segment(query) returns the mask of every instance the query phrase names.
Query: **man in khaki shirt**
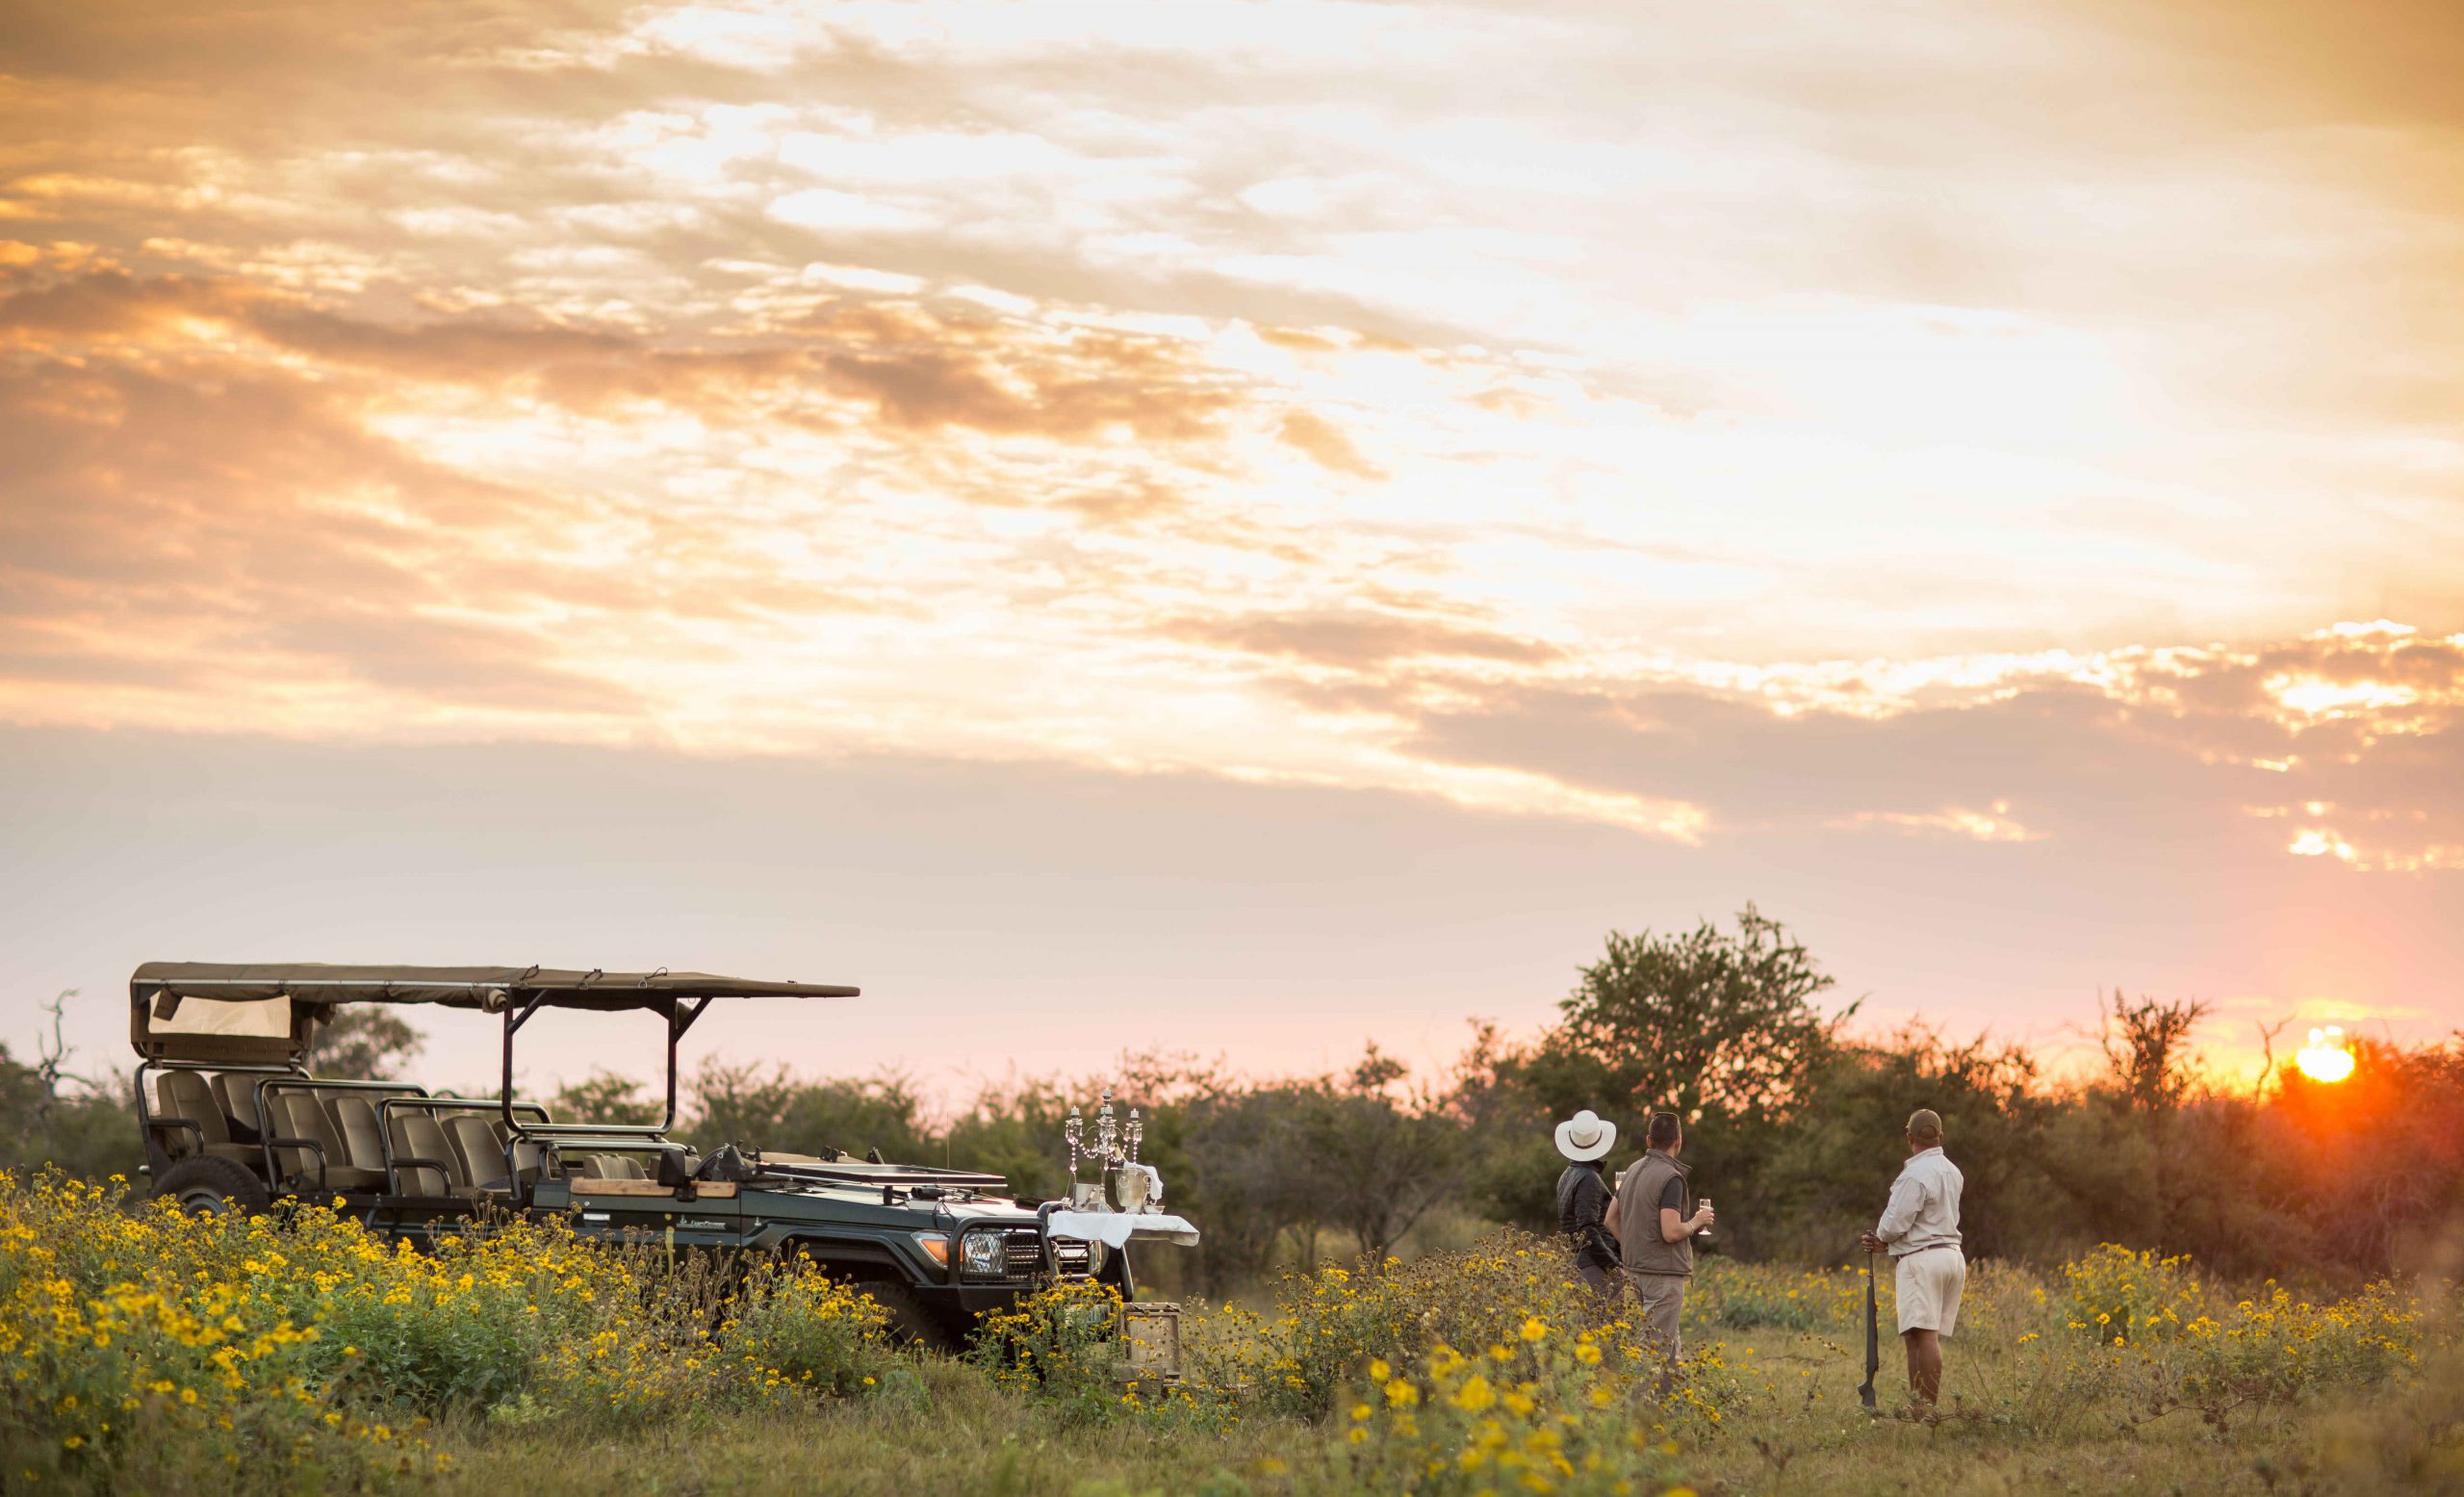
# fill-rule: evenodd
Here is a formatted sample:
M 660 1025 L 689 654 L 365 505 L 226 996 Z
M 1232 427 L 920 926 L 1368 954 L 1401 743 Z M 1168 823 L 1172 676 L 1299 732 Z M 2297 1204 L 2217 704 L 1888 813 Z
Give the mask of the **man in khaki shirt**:
M 1964 1176 L 1942 1153 L 1943 1126 L 1938 1112 L 1920 1108 L 1910 1117 L 1906 1132 L 1910 1156 L 1893 1187 L 1880 1223 L 1861 1239 L 1868 1253 L 1887 1251 L 1894 1261 L 1899 1328 L 1906 1350 L 1912 1395 L 1928 1408 L 1938 1403 L 1943 1368 L 1941 1341 L 1956 1330 L 1965 1278 L 1959 1215 Z
M 1614 1199 L 1624 1271 L 1634 1292 L 1646 1334 L 1672 1362 L 1682 1355 L 1681 1320 L 1686 1285 L 1693 1272 L 1692 1235 L 1714 1220 L 1709 1205 L 1687 1211 L 1686 1180 L 1690 1170 L 1677 1160 L 1683 1142 L 1681 1121 L 1671 1112 L 1653 1115 L 1647 1132 L 1648 1150 L 1621 1178 Z

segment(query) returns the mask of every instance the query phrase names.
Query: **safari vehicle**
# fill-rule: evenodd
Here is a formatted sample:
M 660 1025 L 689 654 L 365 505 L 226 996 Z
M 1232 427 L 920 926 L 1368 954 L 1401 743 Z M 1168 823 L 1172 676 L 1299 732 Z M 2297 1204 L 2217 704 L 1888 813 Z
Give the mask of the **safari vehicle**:
M 860 1284 L 889 1312 L 894 1334 L 924 1345 L 954 1346 L 981 1313 L 1005 1307 L 1033 1284 L 1091 1278 L 1135 1294 L 1127 1244 L 1140 1239 L 1194 1243 L 1197 1229 L 1145 1201 L 1153 1172 L 1143 1170 L 1130 1212 L 1112 1211 L 1101 1190 L 1073 1184 L 1072 1200 L 1029 1205 L 1011 1198 L 1002 1175 L 850 1157 L 766 1152 L 732 1142 L 703 1154 L 675 1138 L 678 1044 L 717 999 L 855 998 L 857 987 L 745 980 L 687 972 L 617 973 L 539 968 L 146 963 L 130 986 L 136 1100 L 152 1193 L 192 1210 L 262 1209 L 287 1198 L 338 1205 L 382 1235 L 424 1244 L 492 1211 L 566 1220 L 578 1234 L 618 1239 L 645 1235 L 680 1247 L 806 1254 L 833 1275 Z M 515 1093 L 515 1045 L 522 1028 L 545 1008 L 656 1016 L 666 1032 L 665 1117 L 654 1125 L 561 1119 Z M 345 1004 L 424 1004 L 497 1017 L 501 1026 L 501 1089 L 495 1098 L 437 1095 L 410 1082 L 320 1079 L 307 1069 L 315 1030 Z

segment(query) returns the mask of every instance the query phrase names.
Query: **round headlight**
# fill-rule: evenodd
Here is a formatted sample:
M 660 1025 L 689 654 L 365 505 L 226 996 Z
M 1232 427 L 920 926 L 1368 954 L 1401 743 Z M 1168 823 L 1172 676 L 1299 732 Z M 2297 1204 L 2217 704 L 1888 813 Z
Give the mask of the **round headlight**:
M 975 1278 L 998 1278 L 1006 1276 L 1006 1246 L 1000 1233 L 980 1231 L 966 1234 L 962 1240 L 962 1269 L 967 1276 Z

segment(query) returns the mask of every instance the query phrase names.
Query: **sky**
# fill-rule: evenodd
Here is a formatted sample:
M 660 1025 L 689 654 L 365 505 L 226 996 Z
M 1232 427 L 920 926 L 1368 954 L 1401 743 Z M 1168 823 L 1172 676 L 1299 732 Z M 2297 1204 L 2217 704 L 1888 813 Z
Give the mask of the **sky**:
M 34 3 L 0 29 L 0 1041 L 23 1054 L 63 989 L 81 1058 L 121 1061 L 118 983 L 148 958 L 675 967 L 862 984 L 863 999 L 713 1017 L 693 1046 L 828 1075 L 904 1071 L 938 1093 L 1164 1048 L 1267 1074 L 1338 1066 L 1371 1039 L 1434 1073 L 1482 1017 L 1529 1033 L 1611 930 L 1672 929 L 1756 904 L 1801 934 L 1873 1027 L 1908 1021 L 2075 1049 L 2103 987 L 2211 1002 L 2218 1063 L 2246 1061 L 2261 1024 L 2335 1020 L 2405 1040 L 2464 1026 L 2464 20 L 2446 0 L 1470 5 L 1185 0 L 1175 4 Z M 534 1083 L 651 1064 L 653 1037 L 576 1022 L 525 1064 Z M 451 1016 L 429 1022 L 432 1071 L 483 1075 L 494 1036 Z

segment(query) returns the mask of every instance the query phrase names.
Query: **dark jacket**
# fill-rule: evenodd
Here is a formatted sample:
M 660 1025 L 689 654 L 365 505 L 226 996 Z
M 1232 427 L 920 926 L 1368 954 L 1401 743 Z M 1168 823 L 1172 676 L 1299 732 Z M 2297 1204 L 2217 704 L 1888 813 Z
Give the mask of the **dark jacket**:
M 1609 1194 L 1603 1169 L 1597 1162 L 1578 1162 L 1570 1164 L 1557 1180 L 1555 1195 L 1559 1225 L 1578 1262 L 1589 1263 L 1604 1269 L 1614 1269 L 1620 1264 L 1617 1245 L 1604 1226 L 1604 1215 Z
M 1653 1149 L 1629 1169 L 1618 1184 L 1619 1228 L 1625 1269 L 1631 1273 L 1690 1276 L 1694 1269 L 1691 1234 L 1673 1244 L 1664 1241 L 1660 1227 L 1661 1199 L 1671 1178 L 1681 1181 L 1681 1218 L 1692 1216 L 1691 1197 L 1682 1193 L 1682 1184 L 1691 1169 L 1662 1150 Z

